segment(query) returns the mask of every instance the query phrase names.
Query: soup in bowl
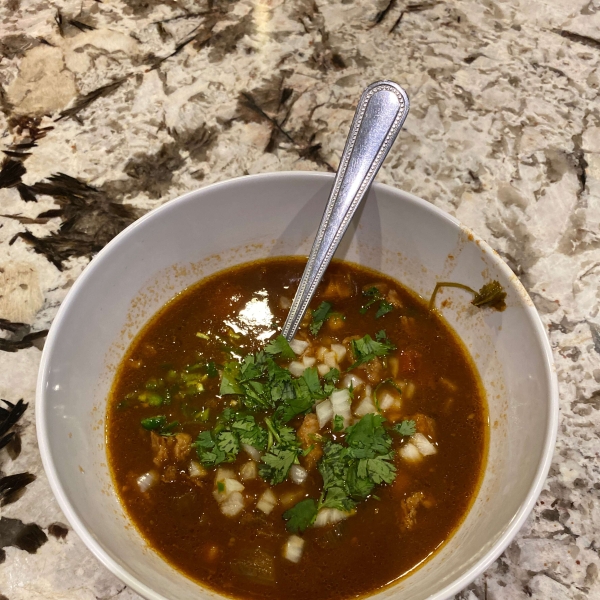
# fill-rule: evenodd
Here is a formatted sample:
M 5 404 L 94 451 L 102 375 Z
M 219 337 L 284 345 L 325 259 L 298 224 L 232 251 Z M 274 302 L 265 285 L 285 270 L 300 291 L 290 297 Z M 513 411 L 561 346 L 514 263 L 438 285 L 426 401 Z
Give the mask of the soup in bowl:
M 492 250 L 448 215 L 421 200 L 383 185 L 374 185 L 336 254 L 339 261 L 331 266 L 296 338 L 289 344 L 277 335 L 313 239 L 333 180 L 326 174 L 282 173 L 241 178 L 193 192 L 146 215 L 109 244 L 82 274 L 60 309 L 44 350 L 38 388 L 38 429 L 42 457 L 54 491 L 69 521 L 97 557 L 125 582 L 147 598 L 286 597 L 344 598 L 367 594 L 377 598 L 445 598 L 465 586 L 500 554 L 530 512 L 546 475 L 554 443 L 558 403 L 550 349 L 536 311 L 517 279 Z M 426 303 L 439 281 L 457 283 L 476 290 L 495 280 L 506 293 L 505 308 L 473 305 L 471 294 L 457 287 L 439 291 L 434 312 Z M 270 316 L 250 332 L 240 327 L 240 314 L 257 317 L 263 299 Z

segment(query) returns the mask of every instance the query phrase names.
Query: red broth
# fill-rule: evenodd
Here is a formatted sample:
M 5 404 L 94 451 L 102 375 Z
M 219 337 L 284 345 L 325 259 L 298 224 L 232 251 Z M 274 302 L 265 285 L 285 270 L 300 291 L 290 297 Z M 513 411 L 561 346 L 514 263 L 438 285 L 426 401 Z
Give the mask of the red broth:
M 327 302 L 331 307 L 318 332 L 310 310 L 297 335 L 294 360 L 273 356 L 276 365 L 293 371 L 296 379 L 306 367 L 319 374 L 319 383 L 326 386 L 324 373 L 333 367 L 339 369 L 338 389 L 348 389 L 349 375 L 354 377 L 346 415 L 322 424 L 313 406 L 288 421 L 305 452 L 297 457 L 306 479 L 300 484 L 287 477 L 279 484 L 260 476 L 266 455 L 241 450 L 216 466 L 207 463 L 208 451 L 193 444 L 209 432 L 228 431 L 220 416 L 225 408 L 253 415 L 254 422 L 267 431 L 264 418 L 273 419 L 273 410 L 244 410 L 243 398 L 220 391 L 224 365 L 262 349 L 280 330 L 306 261 L 295 258 L 255 261 L 215 274 L 179 294 L 154 316 L 132 343 L 118 370 L 108 405 L 107 444 L 116 491 L 129 516 L 150 546 L 184 574 L 221 594 L 237 598 L 334 600 L 371 594 L 409 573 L 439 549 L 463 520 L 476 493 L 485 464 L 488 430 L 486 403 L 478 375 L 460 340 L 443 320 L 415 295 L 385 275 L 346 263 L 333 261 L 310 307 L 314 311 Z M 348 511 L 319 512 L 316 523 L 293 534 L 282 515 L 303 500 L 314 499 L 317 508 L 323 489 L 322 463 L 329 444 L 348 444 L 348 427 L 362 419 L 378 420 L 392 444 L 386 463 L 397 470 L 392 482 L 377 485 Z M 355 343 L 368 334 L 397 348 L 352 368 L 358 353 Z

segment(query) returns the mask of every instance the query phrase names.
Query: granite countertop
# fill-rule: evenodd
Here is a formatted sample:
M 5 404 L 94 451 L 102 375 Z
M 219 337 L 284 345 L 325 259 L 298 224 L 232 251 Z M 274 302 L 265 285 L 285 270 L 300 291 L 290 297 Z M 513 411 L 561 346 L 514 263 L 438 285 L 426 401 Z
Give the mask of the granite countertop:
M 413 106 L 405 126 L 378 179 L 423 197 L 462 220 L 499 252 L 530 292 L 550 336 L 559 379 L 561 411 L 557 445 L 549 477 L 534 511 L 510 547 L 484 574 L 456 597 L 465 600 L 577 599 L 600 598 L 600 74 L 600 0 L 338 0 L 3 0 L 0 5 L 0 149 L 4 154 L 0 174 L 0 397 L 14 404 L 12 419 L 28 404 L 0 456 L 0 600 L 138 599 L 97 561 L 69 527 L 50 490 L 41 465 L 34 429 L 35 382 L 45 333 L 67 291 L 94 254 L 117 233 L 143 213 L 190 190 L 238 175 L 279 170 L 334 170 L 339 160 L 355 104 L 365 84 L 386 77 L 406 87 Z

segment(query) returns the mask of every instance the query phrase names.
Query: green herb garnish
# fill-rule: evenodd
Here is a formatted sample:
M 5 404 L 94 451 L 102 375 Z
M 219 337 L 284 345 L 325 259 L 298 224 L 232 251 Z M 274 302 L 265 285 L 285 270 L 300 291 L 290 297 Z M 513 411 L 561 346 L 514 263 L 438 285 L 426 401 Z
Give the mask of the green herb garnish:
M 325 301 L 320 304 L 318 308 L 312 311 L 312 321 L 309 327 L 310 330 L 313 335 L 317 335 L 325 321 L 330 315 L 332 305 Z
M 380 301 L 379 307 L 374 317 L 377 319 L 393 310 L 393 305 L 386 301 L 379 289 L 374 286 L 363 291 L 363 294 L 370 299 L 363 305 L 359 311 L 361 314 L 365 314 L 372 305 Z
M 411 420 L 404 420 L 400 423 L 398 423 L 391 429 L 402 436 L 413 436 L 416 432 L 416 425 L 415 421 Z
M 453 287 L 465 290 L 473 295 L 473 299 L 470 303 L 478 307 L 489 306 L 499 311 L 503 311 L 506 307 L 505 301 L 506 297 L 506 293 L 503 287 L 496 279 L 485 284 L 477 291 L 466 285 L 453 282 L 437 282 L 429 302 L 429 309 L 432 310 L 435 306 L 435 299 L 438 292 L 442 287 Z
M 292 533 L 303 533 L 308 527 L 314 523 L 318 512 L 318 506 L 314 499 L 309 498 L 298 502 L 295 506 L 283 513 L 283 518 L 286 522 L 286 529 Z
M 376 335 L 377 341 L 373 340 L 367 333 L 362 339 L 352 341 L 352 347 L 354 356 L 357 360 L 347 370 L 351 370 L 362 364 L 371 360 L 378 356 L 384 356 L 397 347 L 385 337 L 385 333 L 383 330 Z

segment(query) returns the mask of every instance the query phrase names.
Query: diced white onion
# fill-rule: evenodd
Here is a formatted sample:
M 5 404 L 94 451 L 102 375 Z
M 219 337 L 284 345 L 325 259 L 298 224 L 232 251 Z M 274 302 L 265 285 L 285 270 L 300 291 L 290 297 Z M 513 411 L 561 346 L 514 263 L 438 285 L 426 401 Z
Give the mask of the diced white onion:
M 422 460 L 423 456 L 415 445 L 409 442 L 404 445 L 400 448 L 399 453 L 400 457 L 406 461 L 411 462 L 417 462 Z
M 415 433 L 411 438 L 411 442 L 416 446 L 420 453 L 424 456 L 428 456 L 433 455 L 437 453 L 437 449 L 427 438 L 424 434 L 420 433 Z
M 369 396 L 365 396 L 362 400 L 357 407 L 354 412 L 355 415 L 361 417 L 367 414 L 377 414 L 377 409 L 374 404 L 372 398 Z
M 321 508 L 318 513 L 315 521 L 313 525 L 315 527 L 323 527 L 330 524 L 334 524 L 346 519 L 350 514 L 334 508 Z
M 344 427 L 349 426 L 351 415 L 351 407 L 350 394 L 347 389 L 342 389 L 340 390 L 335 390 L 330 397 L 334 415 L 339 415 L 343 417 L 344 421 Z
M 291 299 L 285 296 L 280 296 L 279 301 L 279 307 L 285 310 L 291 308 L 292 303 Z
M 328 399 L 316 405 L 315 411 L 318 418 L 319 428 L 321 429 L 328 423 L 332 420 L 334 414 L 332 405 L 331 401 Z
M 293 376 L 298 377 L 302 376 L 303 373 L 305 369 L 305 367 L 302 362 L 295 361 L 293 361 L 289 364 L 288 369 Z
M 199 477 L 203 477 L 207 475 L 207 470 L 199 463 L 197 461 L 191 460 L 188 469 L 189 476 L 193 478 Z
M 293 483 L 298 485 L 302 485 L 306 479 L 308 474 L 306 470 L 301 465 L 293 464 L 289 471 L 289 477 Z
M 345 345 L 335 343 L 331 345 L 331 350 L 335 353 L 337 361 L 340 362 L 343 360 L 346 355 L 347 351 Z
M 316 363 L 316 358 L 314 357 L 304 356 L 302 360 L 303 365 L 307 368 L 314 366 Z
M 379 404 L 380 410 L 385 411 L 392 407 L 395 403 L 395 399 L 393 395 L 386 391 L 383 391 L 379 396 Z
M 256 506 L 257 508 L 267 515 L 271 513 L 274 508 L 277 504 L 277 498 L 273 491 L 269 487 L 260 497 Z
M 301 355 L 307 349 L 309 345 L 308 341 L 301 340 L 294 338 L 289 344 L 292 349 L 296 355 Z
M 234 477 L 227 477 L 223 479 L 215 479 L 215 488 L 213 491 L 213 495 L 218 503 L 222 503 L 228 499 L 232 494 L 241 492 L 245 489 L 243 484 L 238 481 L 235 477 L 235 473 L 231 472 Z M 219 488 L 221 483 L 222 489 Z M 217 473 L 222 470 L 220 468 Z M 222 471 L 230 471 L 224 469 Z
M 215 475 L 215 484 L 220 481 L 224 481 L 226 479 L 234 479 L 236 476 L 235 472 L 232 469 L 219 467 Z
M 315 355 L 319 361 L 323 361 L 324 360 L 324 356 L 327 351 L 326 347 L 320 346 L 316 351 Z
M 334 368 L 338 369 L 337 357 L 335 352 L 331 351 L 332 352 L 326 352 L 324 355 L 323 359 L 324 363 L 332 369 Z
M 142 493 L 147 491 L 158 482 L 159 479 L 157 471 L 152 470 L 138 477 L 136 481 L 139 488 Z
M 220 506 L 221 511 L 224 515 L 229 517 L 233 517 L 239 514 L 244 508 L 244 497 L 238 490 L 228 496 L 226 500 L 221 503 Z
M 248 444 L 242 444 L 241 446 L 244 451 L 255 461 L 259 462 L 262 456 L 259 450 Z
M 342 386 L 346 388 L 350 388 L 351 386 L 355 390 L 364 384 L 364 381 L 359 377 L 353 374 L 346 374 L 342 380 Z
M 240 492 L 245 489 L 243 484 L 236 479 L 229 478 L 224 480 L 225 490 L 225 494 L 229 495 L 235 492 Z
M 298 563 L 302 556 L 305 541 L 300 537 L 295 535 L 291 535 L 286 542 L 284 546 L 283 553 L 284 558 L 291 561 L 291 562 Z
M 321 377 L 325 376 L 330 370 L 331 370 L 329 366 L 326 365 L 321 363 L 317 367 L 318 372 Z
M 414 395 L 416 388 L 415 384 L 412 382 L 408 382 L 403 390 L 404 397 L 408 400 L 410 400 Z
M 240 478 L 244 481 L 252 480 L 257 478 L 258 473 L 257 464 L 255 461 L 251 460 L 242 465 L 239 472 L 240 474 Z

